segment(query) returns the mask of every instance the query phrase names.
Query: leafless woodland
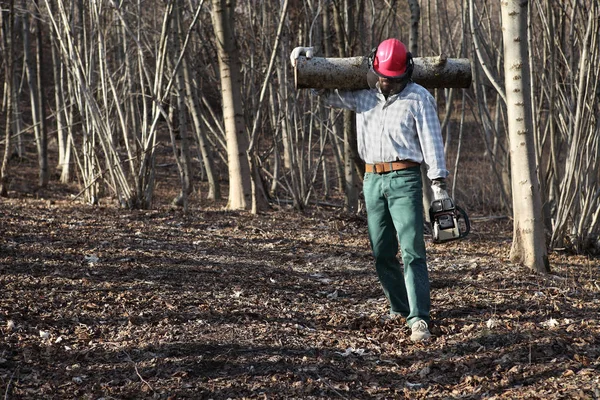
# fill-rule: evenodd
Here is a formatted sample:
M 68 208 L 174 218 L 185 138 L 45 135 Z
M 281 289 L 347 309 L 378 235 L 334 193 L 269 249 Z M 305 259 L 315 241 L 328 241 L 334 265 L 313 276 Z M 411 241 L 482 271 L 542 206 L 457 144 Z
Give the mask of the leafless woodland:
M 472 60 L 473 83 L 469 89 L 436 89 L 456 201 L 478 213 L 512 215 L 500 4 L 481 0 L 447 1 L 420 0 L 417 14 L 408 6 L 417 2 L 324 1 L 238 2 L 232 12 L 225 11 L 215 19 L 219 7 L 228 11 L 234 2 L 175 0 L 165 1 L 4 0 L 2 3 L 2 106 L 3 141 L 2 195 L 9 195 L 11 176 L 19 173 L 15 160 L 34 142 L 39 166 L 39 182 L 31 182 L 45 188 L 50 181 L 73 182 L 81 192 L 78 197 L 93 204 L 104 200 L 125 208 L 153 208 L 153 193 L 158 183 L 157 146 L 171 146 L 180 174 L 179 194 L 172 201 L 186 208 L 188 195 L 218 199 L 225 195 L 222 187 L 236 181 L 232 175 L 244 174 L 242 181 L 253 181 L 255 198 L 291 202 L 299 210 L 312 203 L 344 198 L 346 208 L 357 209 L 361 167 L 352 145 L 352 117 L 323 107 L 308 91 L 294 91 L 288 54 L 297 45 L 313 45 L 321 56 L 366 55 L 381 39 L 393 36 L 410 43 L 415 55 L 443 55 Z M 598 2 L 575 0 L 565 2 L 534 0 L 528 3 L 528 39 L 537 169 L 542 191 L 544 218 L 550 247 L 593 252 L 599 246 L 598 130 L 599 56 Z M 244 130 L 243 140 L 238 146 L 252 168 L 228 169 L 227 117 L 223 115 L 221 71 L 215 34 L 218 24 L 231 34 L 232 70 L 238 70 L 232 90 L 236 91 L 244 115 L 238 116 L 237 127 Z M 480 152 L 476 166 L 462 163 L 471 152 Z
M 598 268 L 595 256 L 600 250 L 600 160 L 600 7 L 596 0 L 523 0 L 528 34 L 506 44 L 500 2 L 481 0 L 283 0 L 279 1 L 233 0 L 0 0 L 0 78 L 3 84 L 0 106 L 0 284 L 0 387 L 5 398 L 464 398 L 600 398 L 598 330 Z M 377 43 L 388 37 L 400 37 L 415 55 L 470 59 L 474 81 L 468 89 L 431 89 L 438 102 L 453 198 L 473 216 L 474 232 L 467 240 L 430 248 L 434 310 L 434 341 L 428 348 L 408 344 L 401 323 L 388 320 L 370 264 L 360 190 L 363 167 L 353 145 L 353 115 L 324 107 L 308 90 L 296 90 L 288 55 L 295 46 L 313 46 L 320 57 L 366 56 Z M 504 57 L 507 45 L 524 46 L 528 55 L 528 104 L 532 132 L 522 132 L 523 142 L 533 143 L 544 234 L 554 275 L 538 275 L 507 260 L 515 214 L 507 87 Z

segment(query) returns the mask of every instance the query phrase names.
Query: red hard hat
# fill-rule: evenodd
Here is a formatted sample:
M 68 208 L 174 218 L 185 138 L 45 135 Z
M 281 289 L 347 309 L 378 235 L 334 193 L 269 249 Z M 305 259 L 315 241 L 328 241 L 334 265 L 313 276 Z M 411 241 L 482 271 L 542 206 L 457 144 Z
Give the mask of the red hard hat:
M 398 39 L 390 38 L 380 43 L 377 48 L 372 61 L 372 70 L 378 75 L 387 78 L 400 78 L 407 70 L 407 66 L 409 61 L 410 55 L 407 51 L 406 46 L 400 41 Z

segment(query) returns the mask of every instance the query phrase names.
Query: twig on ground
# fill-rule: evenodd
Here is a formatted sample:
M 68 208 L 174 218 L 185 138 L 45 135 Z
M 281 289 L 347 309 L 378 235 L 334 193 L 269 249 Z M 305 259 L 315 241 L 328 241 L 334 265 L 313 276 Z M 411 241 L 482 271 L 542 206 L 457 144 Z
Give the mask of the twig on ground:
M 20 367 L 17 367 L 13 372 L 6 387 L 4 398 L 4 400 L 8 400 L 9 393 L 11 386 L 11 384 L 15 375 L 19 370 Z
M 129 354 L 125 351 L 123 351 L 127 358 L 131 363 L 133 363 L 135 371 L 137 375 L 144 384 L 148 386 L 148 387 L 152 392 L 156 392 L 155 391 L 151 385 L 141 376 L 137 367 L 137 363 L 133 361 Z
M 347 397 L 346 397 L 331 385 L 324 379 L 318 374 L 317 373 L 318 378 L 327 386 L 333 391 L 340 397 L 344 399 L 347 399 Z
M 555 290 L 560 292 L 564 294 L 565 289 L 557 287 L 551 286 L 540 286 L 536 288 L 529 288 L 517 287 L 513 288 L 495 289 L 487 287 L 471 282 L 467 282 L 466 285 L 476 287 L 484 290 L 503 293 L 508 292 L 512 292 L 517 291 L 515 292 L 532 291 L 539 291 L 542 289 L 551 290 Z M 532 284 L 534 283 L 529 283 Z

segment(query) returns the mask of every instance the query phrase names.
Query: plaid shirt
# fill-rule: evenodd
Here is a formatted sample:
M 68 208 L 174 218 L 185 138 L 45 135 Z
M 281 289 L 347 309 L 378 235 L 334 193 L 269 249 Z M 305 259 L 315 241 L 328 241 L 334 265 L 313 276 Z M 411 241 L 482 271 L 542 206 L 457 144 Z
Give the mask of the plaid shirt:
M 444 148 L 438 115 L 434 98 L 426 89 L 415 83 L 409 83 L 400 93 L 389 97 L 387 101 L 378 89 L 370 89 L 351 91 L 326 91 L 321 97 L 331 106 L 356 111 L 358 149 L 360 157 L 368 164 L 401 160 L 409 160 L 420 163 L 426 162 L 429 179 L 446 178 L 449 173 L 445 166 Z

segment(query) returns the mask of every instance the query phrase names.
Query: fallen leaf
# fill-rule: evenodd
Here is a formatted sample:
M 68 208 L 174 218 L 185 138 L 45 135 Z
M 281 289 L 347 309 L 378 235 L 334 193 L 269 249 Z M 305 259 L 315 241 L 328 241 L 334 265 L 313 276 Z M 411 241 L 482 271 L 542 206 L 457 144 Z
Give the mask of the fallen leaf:
M 90 264 L 98 263 L 99 259 L 96 255 L 90 255 L 88 256 L 84 256 L 84 260 Z
M 560 325 L 558 321 L 556 319 L 552 318 L 550 318 L 550 319 L 541 323 L 541 325 L 549 329 L 554 328 Z

